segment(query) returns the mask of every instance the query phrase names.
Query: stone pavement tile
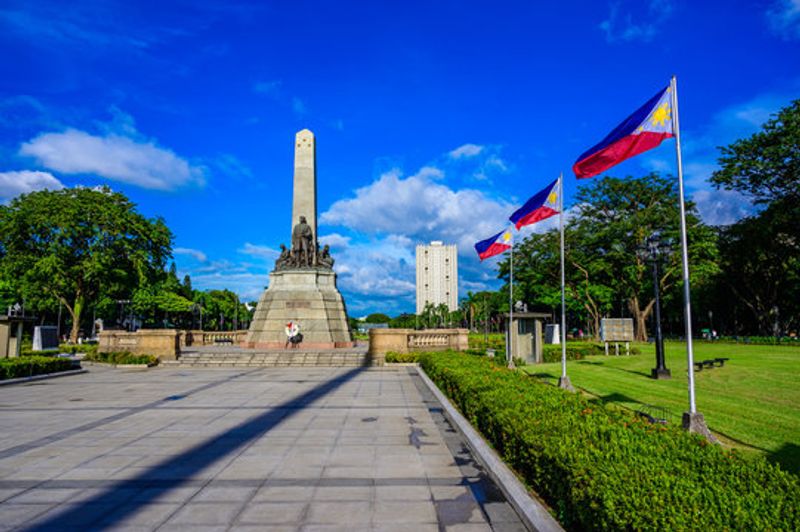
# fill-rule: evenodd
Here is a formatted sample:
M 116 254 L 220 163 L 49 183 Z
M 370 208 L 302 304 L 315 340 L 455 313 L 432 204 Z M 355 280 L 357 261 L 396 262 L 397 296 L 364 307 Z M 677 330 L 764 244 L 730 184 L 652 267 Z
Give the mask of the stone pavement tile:
M 181 524 L 172 524 L 168 522 L 164 525 L 158 528 L 158 532 L 224 532 L 228 530 L 228 524 L 216 525 Z
M 24 492 L 26 490 L 23 488 L 2 488 L 0 491 L 0 503 L 6 501 L 19 494 Z
M 390 502 L 378 500 L 375 504 L 373 520 L 375 524 L 390 523 L 437 523 L 437 517 L 435 507 L 431 501 L 412 501 Z
M 166 520 L 182 506 L 178 503 L 157 503 L 151 504 L 147 503 L 142 505 L 133 504 L 116 509 L 104 518 L 98 525 L 101 528 L 106 528 L 115 529 L 122 527 L 148 527 L 153 530 Z
M 446 525 L 464 523 L 485 523 L 485 518 L 479 506 L 471 496 L 462 499 L 446 500 L 437 501 L 435 505 L 439 523 Z
M 306 502 L 282 502 L 278 503 L 252 503 L 247 505 L 237 519 L 237 524 L 271 525 L 274 524 L 294 524 L 298 526 L 301 523 L 307 504 Z
M 492 532 L 492 527 L 487 524 L 468 523 L 464 524 L 457 524 L 445 527 L 445 531 L 450 532 Z
M 282 464 L 276 468 L 274 472 L 265 478 L 290 479 L 320 479 L 324 469 L 323 466 L 299 466 L 292 464 Z
M 409 463 L 378 461 L 375 469 L 377 478 L 425 478 L 426 470 L 420 463 Z
M 227 525 L 232 522 L 242 506 L 242 503 L 190 503 L 185 505 L 172 516 L 167 523 L 171 525 L 211 525 L 216 526 L 223 525 Z
M 310 500 L 315 490 L 314 486 L 272 486 L 268 485 L 259 489 L 253 498 L 251 502 L 289 502 Z
M 115 508 L 115 504 L 97 503 L 71 503 L 55 506 L 51 506 L 49 510 L 35 518 L 35 522 L 30 524 L 40 524 L 53 521 L 49 524 L 49 528 L 54 528 L 53 523 L 57 523 L 58 528 L 64 530 L 78 530 L 87 529 L 96 524 L 112 512 Z
M 392 524 L 377 524 L 371 529 L 375 532 L 439 532 L 439 526 L 436 524 L 410 523 L 412 524 L 397 523 Z
M 373 499 L 375 489 L 371 486 L 318 486 L 313 495 L 313 499 L 317 501 L 369 501 Z
M 307 524 L 298 529 L 302 532 L 372 532 L 373 528 L 366 525 L 352 526 L 354 525 L 336 525 L 314 524 Z
M 15 527 L 29 523 L 38 516 L 53 508 L 53 504 L 24 504 L 4 503 L 0 509 L 0 527 L 10 530 Z
M 320 502 L 314 501 L 310 503 L 306 517 L 306 524 L 312 524 L 367 525 L 371 522 L 372 514 L 371 504 L 365 501 L 353 502 Z
M 475 500 L 469 487 L 458 485 L 453 485 L 443 486 L 433 485 L 430 489 L 435 500 L 451 500 L 456 499 L 463 500 L 468 497 Z
M 228 531 L 243 532 L 264 532 L 266 529 L 269 532 L 296 532 L 299 528 L 294 525 L 276 525 L 272 524 L 267 528 L 262 525 L 235 525 L 227 529 Z
M 347 479 L 351 478 L 360 479 L 369 479 L 376 478 L 374 466 L 326 466 L 322 473 L 322 478 L 343 478 Z
M 189 501 L 202 487 L 201 486 L 176 487 L 168 489 L 154 488 L 145 488 L 136 496 L 132 499 L 138 501 L 147 501 L 152 503 L 159 502 L 174 502 L 183 503 Z
M 240 502 L 244 503 L 250 499 L 256 490 L 256 486 L 248 487 L 218 486 L 208 486 L 203 488 L 192 497 L 191 503 L 206 502 Z
M 376 500 L 381 501 L 428 501 L 432 500 L 431 489 L 426 485 L 378 485 L 376 488 Z
M 44 489 L 34 488 L 14 497 L 11 502 L 16 504 L 21 503 L 60 503 L 68 500 L 73 500 L 83 490 L 79 489 L 60 488 Z M 2 516 L 2 508 L 0 508 L 0 516 Z

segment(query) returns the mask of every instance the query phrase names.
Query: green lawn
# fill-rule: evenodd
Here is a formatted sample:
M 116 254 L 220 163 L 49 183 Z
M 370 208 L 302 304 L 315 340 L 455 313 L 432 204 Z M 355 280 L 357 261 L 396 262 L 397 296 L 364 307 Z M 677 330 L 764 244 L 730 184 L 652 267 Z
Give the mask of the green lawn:
M 695 361 L 719 357 L 731 358 L 724 367 L 695 372 L 697 410 L 703 414 L 710 429 L 726 443 L 764 453 L 770 460 L 778 462 L 789 471 L 800 474 L 800 349 L 794 347 L 761 345 L 713 344 L 699 342 L 695 344 Z M 636 344 L 643 352 L 638 356 L 594 356 L 585 360 L 568 362 L 567 370 L 573 385 L 606 402 L 657 415 L 663 413 L 670 423 L 680 424 L 682 413 L 688 410 L 687 366 L 685 344 L 677 342 L 666 342 L 667 367 L 672 371 L 672 379 L 657 381 L 649 378 L 650 371 L 655 365 L 654 346 L 646 344 Z M 555 384 L 560 373 L 560 362 L 523 367 L 526 372 Z

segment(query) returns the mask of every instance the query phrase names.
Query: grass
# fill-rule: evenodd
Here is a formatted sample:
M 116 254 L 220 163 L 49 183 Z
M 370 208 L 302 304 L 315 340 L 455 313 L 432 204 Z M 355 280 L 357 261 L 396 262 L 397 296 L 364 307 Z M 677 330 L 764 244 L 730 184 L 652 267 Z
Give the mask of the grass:
M 694 352 L 695 361 L 719 357 L 731 358 L 724 367 L 695 372 L 696 409 L 703 414 L 709 427 L 724 443 L 762 454 L 795 474 L 800 473 L 800 355 L 800 349 L 785 346 L 719 344 L 696 342 Z M 672 424 L 680 424 L 682 413 L 688 410 L 687 362 L 685 343 L 666 342 L 666 366 L 672 371 L 672 379 L 656 381 L 648 377 L 655 364 L 654 346 L 647 344 L 636 344 L 643 351 L 641 356 L 593 356 L 585 360 L 568 362 L 567 371 L 573 385 L 596 397 L 600 401 L 650 413 L 656 417 L 664 417 Z M 522 370 L 555 384 L 560 373 L 560 363 L 525 366 Z

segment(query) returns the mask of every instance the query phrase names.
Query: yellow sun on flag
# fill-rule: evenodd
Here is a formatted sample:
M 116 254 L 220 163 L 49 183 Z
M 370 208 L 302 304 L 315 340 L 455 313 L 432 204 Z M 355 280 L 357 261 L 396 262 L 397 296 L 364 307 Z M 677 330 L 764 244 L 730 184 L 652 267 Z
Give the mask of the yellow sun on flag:
M 548 197 L 548 203 L 553 204 L 555 204 L 557 199 L 557 194 L 555 190 L 552 190 Z
M 512 236 L 510 232 L 511 231 L 506 231 L 503 235 L 502 237 L 504 242 L 506 242 L 506 243 L 510 241 Z
M 651 124 L 658 126 L 662 126 L 666 124 L 667 121 L 671 120 L 671 111 L 668 103 L 666 102 L 658 107 L 652 114 L 650 120 Z

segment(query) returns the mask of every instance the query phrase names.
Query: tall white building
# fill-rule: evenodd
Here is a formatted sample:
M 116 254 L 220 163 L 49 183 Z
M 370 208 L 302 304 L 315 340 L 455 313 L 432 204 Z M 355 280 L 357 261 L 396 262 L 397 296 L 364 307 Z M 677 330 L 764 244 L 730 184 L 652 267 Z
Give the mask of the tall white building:
M 458 309 L 458 286 L 457 245 L 445 245 L 440 241 L 433 241 L 428 245 L 417 245 L 416 250 L 416 312 L 420 315 L 427 302 L 437 305 L 445 303 L 452 312 Z

